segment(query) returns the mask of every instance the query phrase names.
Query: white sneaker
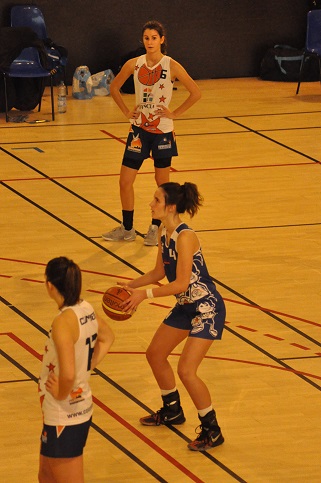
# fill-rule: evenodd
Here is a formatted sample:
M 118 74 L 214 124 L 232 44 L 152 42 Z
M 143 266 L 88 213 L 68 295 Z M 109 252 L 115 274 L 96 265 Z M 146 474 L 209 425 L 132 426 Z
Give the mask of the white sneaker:
M 130 231 L 125 229 L 123 224 L 122 224 L 110 231 L 103 234 L 102 233 L 102 238 L 107 241 L 134 241 L 136 238 L 136 233 L 134 228 L 133 227 Z
M 145 236 L 144 241 L 144 245 L 147 246 L 157 246 L 158 244 L 158 231 L 159 227 L 156 225 L 151 224 L 149 227 L 147 234 Z

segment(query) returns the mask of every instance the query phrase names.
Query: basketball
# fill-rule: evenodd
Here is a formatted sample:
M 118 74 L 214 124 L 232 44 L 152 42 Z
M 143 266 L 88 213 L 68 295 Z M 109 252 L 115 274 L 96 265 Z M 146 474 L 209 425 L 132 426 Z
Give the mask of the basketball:
M 138 78 L 141 83 L 142 84 L 148 86 L 152 86 L 159 81 L 160 77 L 161 77 L 162 69 L 161 65 L 158 65 L 155 69 L 151 70 L 147 68 L 145 64 L 139 69 L 138 74 Z
M 102 300 L 102 307 L 106 315 L 111 319 L 117 321 L 123 321 L 128 319 L 133 315 L 130 313 L 125 313 L 119 305 L 130 296 L 130 293 L 122 287 L 115 286 L 109 288 L 104 294 Z

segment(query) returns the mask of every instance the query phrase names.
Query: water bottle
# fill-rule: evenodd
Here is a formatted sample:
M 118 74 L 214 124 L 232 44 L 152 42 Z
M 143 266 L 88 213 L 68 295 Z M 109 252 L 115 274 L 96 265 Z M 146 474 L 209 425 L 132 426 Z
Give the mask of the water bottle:
M 66 86 L 63 81 L 61 81 L 58 87 L 58 113 L 65 113 L 67 109 L 67 103 L 66 90 Z

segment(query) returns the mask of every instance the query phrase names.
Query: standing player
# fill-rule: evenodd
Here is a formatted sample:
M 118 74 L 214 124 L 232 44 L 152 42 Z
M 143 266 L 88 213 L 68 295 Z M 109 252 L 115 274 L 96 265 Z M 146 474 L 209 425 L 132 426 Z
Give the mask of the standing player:
M 152 270 L 125 285 L 132 294 L 123 304 L 125 311 L 132 311 L 146 298 L 175 295 L 177 301 L 175 306 L 157 330 L 147 350 L 146 355 L 161 392 L 163 407 L 157 412 L 139 419 L 141 423 L 148 426 L 177 425 L 184 423 L 185 417 L 182 409 L 173 371 L 168 361 L 168 357 L 178 344 L 187 339 L 178 363 L 178 374 L 197 409 L 201 425 L 201 430 L 196 440 L 188 444 L 188 448 L 195 451 L 204 451 L 223 443 L 224 439 L 218 424 L 208 388 L 197 374 L 199 366 L 214 340 L 221 339 L 225 318 L 225 307 L 224 302 L 208 272 L 198 239 L 194 231 L 181 221 L 180 214 L 187 212 L 192 218 L 202 204 L 202 199 L 195 184 L 191 183 L 180 184 L 168 182 L 158 188 L 150 205 L 153 217 L 162 221 L 159 237 L 158 255 L 155 266 Z M 159 282 L 166 276 L 169 283 L 152 289 L 138 290 L 136 288 Z
M 44 422 L 41 438 L 39 473 L 38 478 L 40 483 L 84 483 L 83 464 L 83 451 L 89 430 L 93 408 L 92 397 L 89 381 L 91 370 L 103 359 L 113 342 L 114 336 L 106 322 L 99 317 L 89 303 L 80 299 L 81 287 L 81 273 L 79 267 L 71 260 L 65 257 L 58 257 L 48 262 L 45 272 L 45 281 L 48 294 L 56 303 L 60 312 L 53 321 L 43 357 L 42 370 L 39 380 L 39 390 Z
M 169 181 L 169 175 L 172 156 L 177 156 L 177 150 L 175 137 L 173 129 L 173 119 L 177 118 L 193 105 L 201 96 L 200 90 L 194 81 L 180 64 L 166 54 L 166 40 L 164 28 L 158 21 L 149 21 L 144 26 L 142 30 L 143 43 L 146 50 L 146 54 L 127 61 L 113 81 L 110 87 L 111 95 L 122 112 L 130 120 L 131 124 L 120 172 L 120 193 L 123 221 L 121 225 L 102 235 L 106 241 L 133 241 L 137 237 L 133 226 L 134 212 L 134 183 L 137 173 L 145 159 L 152 155 L 154 160 L 155 178 L 157 186 Z M 169 108 L 175 79 L 179 80 L 189 92 L 187 99 L 171 112 Z M 134 77 L 136 104 L 134 108 L 126 106 L 120 91 L 122 85 L 133 73 Z M 144 245 L 151 246 L 157 245 L 159 221 L 153 218 L 144 241 Z

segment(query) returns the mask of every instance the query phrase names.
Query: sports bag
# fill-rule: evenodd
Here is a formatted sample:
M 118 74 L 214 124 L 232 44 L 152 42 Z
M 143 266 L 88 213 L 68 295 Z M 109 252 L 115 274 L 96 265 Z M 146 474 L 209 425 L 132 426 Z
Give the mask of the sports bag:
M 303 59 L 304 49 L 299 49 L 286 45 L 276 45 L 272 48 L 267 50 L 267 51 L 261 62 L 260 69 L 260 78 L 266 80 L 292 82 L 298 82 L 301 64 Z M 319 67 L 317 58 L 311 56 L 307 56 L 303 68 L 303 74 L 302 81 L 315 81 L 320 79 Z

